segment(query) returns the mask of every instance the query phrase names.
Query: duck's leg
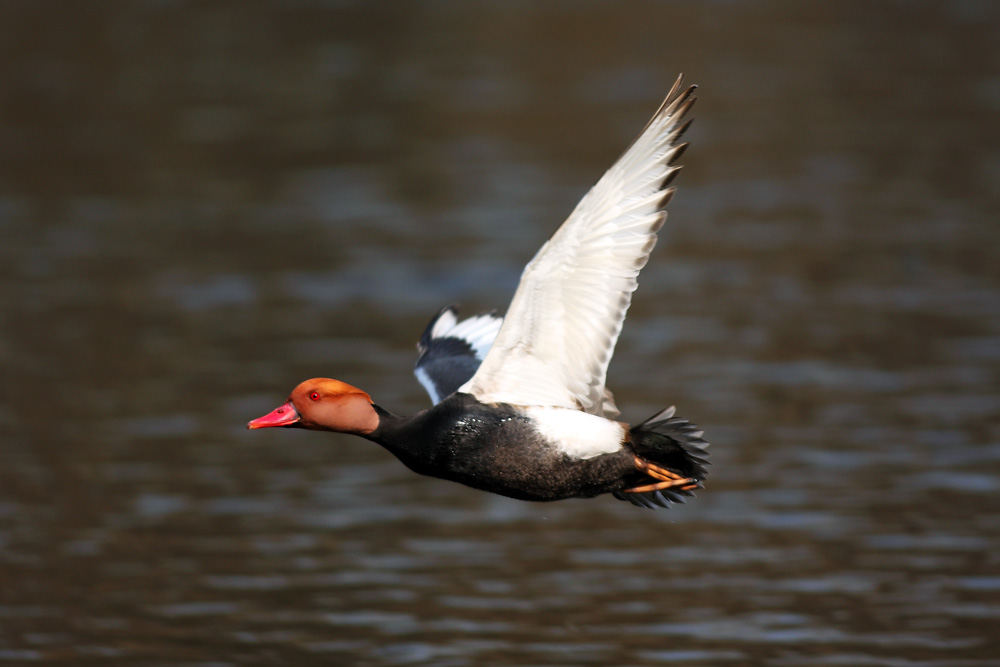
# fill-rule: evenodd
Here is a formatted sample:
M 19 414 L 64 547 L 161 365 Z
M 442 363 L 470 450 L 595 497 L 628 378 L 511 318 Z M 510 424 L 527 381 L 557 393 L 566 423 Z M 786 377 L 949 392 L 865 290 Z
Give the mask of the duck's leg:
M 634 461 L 637 469 L 655 479 L 660 480 L 656 483 L 623 490 L 628 493 L 641 493 L 679 487 L 683 491 L 694 490 L 700 486 L 699 480 L 688 478 L 656 465 L 634 455 Z
M 679 480 L 662 481 L 652 484 L 622 490 L 626 493 L 643 493 L 652 491 L 656 491 L 680 487 L 680 491 L 690 491 L 699 488 L 700 484 L 696 480 L 686 478 Z

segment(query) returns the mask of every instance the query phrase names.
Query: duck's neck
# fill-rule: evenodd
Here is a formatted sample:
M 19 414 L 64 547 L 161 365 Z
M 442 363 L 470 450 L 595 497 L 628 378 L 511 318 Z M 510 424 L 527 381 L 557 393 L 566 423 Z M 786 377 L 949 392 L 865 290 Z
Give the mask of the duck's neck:
M 410 457 L 423 458 L 426 451 L 424 434 L 419 419 L 423 412 L 410 416 L 398 416 L 373 403 L 372 405 L 378 417 L 378 426 L 371 432 L 363 436 L 387 449 L 398 457 Z

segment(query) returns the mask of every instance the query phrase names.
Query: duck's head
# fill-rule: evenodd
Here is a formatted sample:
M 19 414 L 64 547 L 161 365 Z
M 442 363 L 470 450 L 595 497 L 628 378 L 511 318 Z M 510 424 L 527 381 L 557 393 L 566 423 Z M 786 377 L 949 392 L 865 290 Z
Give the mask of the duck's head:
M 290 427 L 332 431 L 364 435 L 371 433 L 378 427 L 379 417 L 368 394 L 357 388 L 338 380 L 327 378 L 314 378 L 301 383 L 293 390 L 286 403 L 267 414 L 248 423 L 246 428 L 253 429 L 272 427 Z

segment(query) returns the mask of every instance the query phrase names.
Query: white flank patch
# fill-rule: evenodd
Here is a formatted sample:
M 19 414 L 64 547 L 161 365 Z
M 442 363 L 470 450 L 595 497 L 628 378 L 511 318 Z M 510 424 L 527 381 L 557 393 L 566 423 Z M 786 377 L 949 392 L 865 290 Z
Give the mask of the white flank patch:
M 574 409 L 540 406 L 527 406 L 523 409 L 533 421 L 540 434 L 550 443 L 569 456 L 581 459 L 589 459 L 604 454 L 613 453 L 620 450 L 625 436 L 624 427 L 619 423 Z

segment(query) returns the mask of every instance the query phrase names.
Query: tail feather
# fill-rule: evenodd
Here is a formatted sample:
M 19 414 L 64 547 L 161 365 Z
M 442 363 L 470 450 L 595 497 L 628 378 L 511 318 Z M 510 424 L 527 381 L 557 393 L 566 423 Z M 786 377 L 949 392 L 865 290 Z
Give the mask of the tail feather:
M 694 497 L 693 491 L 684 491 L 677 489 L 668 489 L 649 492 L 637 493 L 630 493 L 622 491 L 616 491 L 612 492 L 613 496 L 621 500 L 627 501 L 637 506 L 655 510 L 657 507 L 668 508 L 673 504 L 683 504 L 686 502 L 685 497 Z
M 704 438 L 704 431 L 685 419 L 676 416 L 676 407 L 672 406 L 657 413 L 632 429 L 630 446 L 636 455 L 668 470 L 701 482 L 709 475 L 706 467 L 710 465 L 706 448 L 710 445 Z M 668 507 L 674 503 L 685 503 L 685 497 L 694 496 L 693 491 L 675 488 L 640 493 L 614 492 L 615 497 L 641 507 Z

